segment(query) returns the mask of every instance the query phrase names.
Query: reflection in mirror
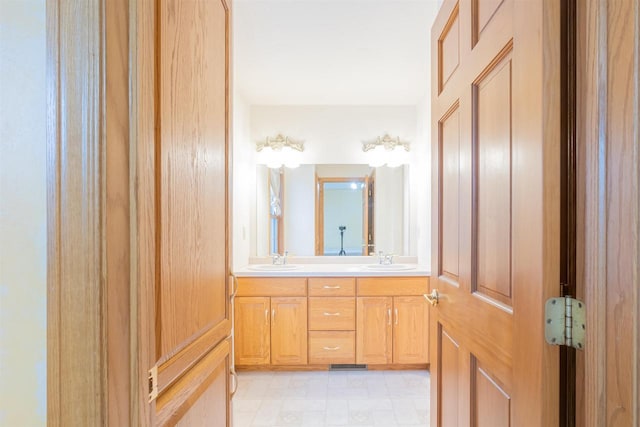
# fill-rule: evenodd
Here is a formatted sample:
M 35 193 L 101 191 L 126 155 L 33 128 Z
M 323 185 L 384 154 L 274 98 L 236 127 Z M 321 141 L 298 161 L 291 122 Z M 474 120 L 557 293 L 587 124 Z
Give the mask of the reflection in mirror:
M 375 187 L 372 192 L 373 200 L 367 202 L 367 228 L 371 233 L 371 241 L 365 232 L 360 234 L 358 243 L 349 241 L 351 237 L 355 238 L 353 231 L 360 229 L 359 225 L 335 224 L 325 227 L 330 239 L 333 239 L 329 255 L 337 255 L 340 250 L 340 225 L 348 227 L 344 233 L 344 250 L 350 254 L 371 254 L 381 251 L 398 255 L 409 255 L 409 238 L 408 233 L 409 199 L 408 166 L 371 168 L 367 165 L 304 164 L 294 169 L 283 168 L 279 170 L 281 181 L 281 199 L 282 213 L 281 220 L 282 244 L 278 245 L 280 253 L 286 251 L 295 256 L 313 256 L 320 252 L 316 242 L 316 201 L 317 179 L 322 178 L 356 178 L 375 177 Z M 271 231 L 269 169 L 262 165 L 257 165 L 257 189 L 255 225 L 255 256 L 270 256 L 271 243 L 278 240 L 278 236 Z
M 364 177 L 348 178 L 331 177 L 327 178 L 318 177 L 316 188 L 317 192 L 316 217 L 316 255 L 336 255 L 340 256 L 353 255 L 367 255 L 369 245 L 373 246 L 373 233 L 372 226 L 369 222 L 369 206 L 373 199 L 373 193 L 369 186 L 369 175 Z

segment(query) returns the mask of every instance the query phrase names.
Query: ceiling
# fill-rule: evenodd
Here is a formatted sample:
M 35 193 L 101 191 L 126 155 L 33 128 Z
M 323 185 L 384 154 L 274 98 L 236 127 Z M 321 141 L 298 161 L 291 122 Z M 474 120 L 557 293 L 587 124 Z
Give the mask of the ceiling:
M 234 5 L 234 75 L 236 90 L 251 105 L 415 105 L 424 98 L 428 89 L 429 74 L 430 28 L 437 9 L 438 0 L 235 0 Z

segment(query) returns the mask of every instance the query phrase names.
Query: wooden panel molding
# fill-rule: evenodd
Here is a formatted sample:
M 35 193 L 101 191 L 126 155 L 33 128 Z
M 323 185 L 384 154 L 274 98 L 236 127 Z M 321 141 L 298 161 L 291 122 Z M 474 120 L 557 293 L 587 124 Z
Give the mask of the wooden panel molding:
M 457 3 L 452 11 L 446 24 L 438 40 L 438 60 L 439 64 L 438 71 L 438 84 L 439 92 L 442 92 L 446 84 L 454 73 L 458 66 L 460 61 L 460 33 L 459 8 Z
M 443 275 L 454 282 L 458 282 L 460 250 L 459 232 L 460 226 L 459 218 L 460 198 L 459 188 L 460 184 L 460 130 L 459 101 L 456 101 L 439 121 L 438 126 L 440 150 L 439 184 L 441 189 L 439 194 L 441 199 L 440 221 L 441 227 L 438 233 L 441 254 L 438 275 Z
M 271 299 L 271 363 L 274 365 L 287 365 L 306 364 L 308 359 L 307 348 L 308 343 L 307 298 L 303 297 L 275 297 Z
M 458 421 L 459 407 L 459 385 L 463 374 L 460 371 L 460 350 L 458 342 L 445 332 L 443 326 L 439 324 L 438 331 L 439 351 L 436 356 L 438 360 L 438 382 L 437 386 L 440 391 L 441 398 L 438 402 L 442 409 L 440 411 L 441 417 L 438 421 L 438 426 L 456 426 L 460 425 Z
M 511 426 L 511 397 L 503 388 L 478 361 L 472 354 L 471 359 L 472 378 L 471 383 L 471 397 L 473 412 L 472 417 L 472 425 L 482 427 L 507 427 Z
M 474 220 L 477 235 L 475 253 L 477 267 L 475 289 L 511 306 L 512 286 L 512 260 L 511 256 L 512 216 L 511 201 L 512 137 L 512 94 L 511 57 L 512 43 L 509 43 L 497 56 L 473 84 L 473 104 L 472 109 L 474 133 L 474 164 L 476 168 L 475 191 L 476 206 Z
M 203 330 L 228 318 L 227 297 L 228 257 L 226 243 L 229 239 L 225 209 L 220 209 L 220 203 L 228 200 L 227 148 L 228 68 L 227 35 L 227 12 L 224 2 L 182 2 L 174 0 L 160 0 L 159 12 L 160 33 L 158 55 L 159 125 L 158 158 L 158 199 L 159 265 L 157 291 L 158 358 L 179 348 Z
M 472 44 L 474 47 L 480 39 L 483 31 L 489 24 L 497 10 L 504 2 L 504 0 L 473 0 L 472 5 Z
M 231 363 L 230 359 L 231 339 L 226 339 L 204 357 L 197 365 L 177 381 L 165 392 L 160 395 L 157 400 L 157 413 L 156 422 L 158 426 L 166 426 L 175 425 L 189 410 L 211 386 L 222 375 L 226 392 L 230 389 L 228 380 Z M 225 420 L 229 419 L 230 415 L 226 403 L 229 396 L 225 396 L 224 409 L 226 415 Z M 223 374 L 219 370 L 224 370 Z

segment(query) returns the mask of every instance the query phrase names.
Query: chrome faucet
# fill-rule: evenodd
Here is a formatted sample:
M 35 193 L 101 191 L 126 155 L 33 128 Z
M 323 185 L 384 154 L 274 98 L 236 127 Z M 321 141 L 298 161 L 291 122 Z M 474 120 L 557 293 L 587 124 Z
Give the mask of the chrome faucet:
M 384 265 L 389 265 L 393 264 L 393 259 L 394 255 L 392 254 L 387 254 L 385 255 L 383 251 L 379 251 L 378 254 L 379 260 L 379 264 Z
M 271 255 L 272 259 L 272 264 L 275 265 L 286 265 L 287 261 L 288 251 L 283 251 L 285 252 L 281 255 L 278 253 L 274 253 Z

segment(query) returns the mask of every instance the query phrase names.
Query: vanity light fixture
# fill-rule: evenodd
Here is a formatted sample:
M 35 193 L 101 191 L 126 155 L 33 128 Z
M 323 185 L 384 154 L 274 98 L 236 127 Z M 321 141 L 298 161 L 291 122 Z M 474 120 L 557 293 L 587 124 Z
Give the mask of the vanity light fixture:
M 275 138 L 267 137 L 264 142 L 257 143 L 256 150 L 258 153 L 258 164 L 265 164 L 270 168 L 279 168 L 283 165 L 289 168 L 295 168 L 300 165 L 299 158 L 300 153 L 304 151 L 304 147 L 303 142 L 294 141 L 287 136 L 283 136 L 282 134 L 278 134 Z
M 372 167 L 377 167 L 385 165 L 385 164 L 390 167 L 396 167 L 408 163 L 408 158 L 407 154 L 410 150 L 410 144 L 407 142 L 400 141 L 400 137 L 393 138 L 388 134 L 386 134 L 382 137 L 377 137 L 376 141 L 367 142 L 363 142 L 363 152 L 368 153 L 369 160 L 368 164 Z

